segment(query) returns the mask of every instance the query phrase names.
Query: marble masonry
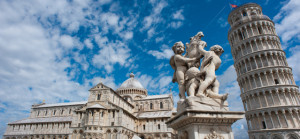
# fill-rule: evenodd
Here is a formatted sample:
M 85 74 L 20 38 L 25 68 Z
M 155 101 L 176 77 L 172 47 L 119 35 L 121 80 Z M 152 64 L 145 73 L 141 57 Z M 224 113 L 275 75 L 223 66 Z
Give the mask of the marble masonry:
M 214 72 L 221 66 L 221 61 L 220 57 L 224 51 L 222 47 L 218 45 L 212 45 L 208 51 L 203 48 L 207 47 L 207 43 L 200 38 L 204 37 L 203 32 L 199 32 L 194 36 L 190 38 L 190 42 L 185 45 L 181 42 L 177 42 L 173 45 L 172 49 L 175 55 L 170 58 L 170 64 L 174 70 L 173 81 L 178 83 L 179 93 L 180 99 L 177 103 L 177 112 L 175 116 L 171 118 L 166 122 L 169 127 L 171 127 L 178 132 L 176 136 L 180 139 L 232 139 L 234 138 L 231 126 L 234 122 L 244 117 L 244 112 L 239 112 L 229 111 L 227 100 L 228 94 L 219 94 L 219 83 Z M 185 51 L 186 46 L 186 53 L 182 55 Z
M 173 99 L 172 94 L 154 95 L 148 95 L 147 90 L 143 88 L 140 82 L 134 78 L 134 74 L 131 73 L 129 79 L 122 83 L 122 85 L 116 91 L 101 83 L 98 84 L 89 90 L 90 93 L 87 101 L 81 102 L 75 102 L 51 104 L 45 104 L 45 103 L 33 105 L 32 106 L 30 117 L 20 120 L 8 123 L 6 131 L 4 135 L 4 139 L 15 139 L 19 138 L 30 139 L 80 139 L 84 138 L 93 139 L 136 139 L 140 138 L 145 139 L 155 139 L 153 138 L 168 139 L 175 138 L 175 131 L 171 128 L 167 127 L 165 123 L 175 112 L 173 110 Z
M 231 12 L 228 18 L 228 21 L 231 26 L 228 35 L 228 39 L 231 46 L 231 51 L 233 56 L 235 69 L 238 76 L 237 80 L 239 84 L 241 92 L 241 96 L 246 114 L 246 118 L 248 126 L 248 131 L 250 139 L 300 139 L 300 118 L 299 114 L 300 110 L 300 105 L 299 88 L 294 82 L 292 70 L 288 65 L 285 54 L 281 46 L 279 37 L 276 34 L 274 22 L 268 17 L 262 13 L 262 9 L 258 4 L 252 3 L 248 3 L 237 8 Z

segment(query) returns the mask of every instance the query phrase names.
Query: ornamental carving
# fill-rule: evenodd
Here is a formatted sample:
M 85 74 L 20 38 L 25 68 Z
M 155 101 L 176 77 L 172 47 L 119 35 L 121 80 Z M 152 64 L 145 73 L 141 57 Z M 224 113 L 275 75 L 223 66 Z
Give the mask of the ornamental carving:
M 224 139 L 224 137 L 216 132 L 216 131 L 212 129 L 210 134 L 206 135 L 204 138 L 205 139 Z

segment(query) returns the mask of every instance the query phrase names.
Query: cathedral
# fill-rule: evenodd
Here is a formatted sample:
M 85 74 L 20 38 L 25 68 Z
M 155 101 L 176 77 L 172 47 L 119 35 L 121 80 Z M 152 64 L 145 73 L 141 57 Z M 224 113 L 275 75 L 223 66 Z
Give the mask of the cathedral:
M 50 104 L 43 103 L 34 105 L 32 105 L 30 116 L 24 119 L 8 123 L 4 138 L 9 139 L 23 138 L 28 139 L 38 138 L 43 139 L 77 139 L 86 138 L 90 139 L 94 138 L 101 139 L 103 138 L 108 139 L 127 139 L 136 138 L 149 139 L 158 138 L 167 139 L 174 138 L 175 132 L 172 128 L 168 128 L 165 122 L 177 112 L 173 110 L 173 99 L 172 94 L 154 95 L 148 95 L 147 90 L 143 87 L 139 81 L 134 78 L 134 74 L 130 73 L 130 78 L 123 82 L 121 86 L 116 91 L 109 87 L 101 83 L 98 84 L 89 90 L 90 93 L 87 101 Z

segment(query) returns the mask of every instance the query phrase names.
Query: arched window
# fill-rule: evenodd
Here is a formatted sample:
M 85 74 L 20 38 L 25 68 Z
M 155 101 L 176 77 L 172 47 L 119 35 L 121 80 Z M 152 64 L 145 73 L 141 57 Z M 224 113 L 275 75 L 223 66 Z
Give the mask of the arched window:
M 265 121 L 262 121 L 263 130 L 264 129 L 266 129 L 266 125 Z
M 160 102 L 160 108 L 163 109 L 163 102 Z
M 153 105 L 154 104 L 150 103 L 150 109 L 153 109 Z

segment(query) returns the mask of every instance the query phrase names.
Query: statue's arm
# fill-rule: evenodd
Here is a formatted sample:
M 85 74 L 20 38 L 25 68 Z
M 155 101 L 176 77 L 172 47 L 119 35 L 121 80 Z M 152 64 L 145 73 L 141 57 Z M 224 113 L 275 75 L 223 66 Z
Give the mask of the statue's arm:
M 182 56 L 177 56 L 175 57 L 176 61 L 188 63 L 188 62 L 192 62 L 196 60 L 198 58 L 189 58 Z
M 199 46 L 198 49 L 198 50 L 201 55 L 204 55 L 208 53 L 208 51 L 204 50 L 203 47 Z

